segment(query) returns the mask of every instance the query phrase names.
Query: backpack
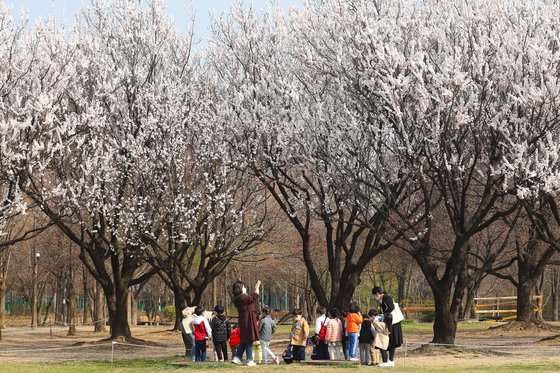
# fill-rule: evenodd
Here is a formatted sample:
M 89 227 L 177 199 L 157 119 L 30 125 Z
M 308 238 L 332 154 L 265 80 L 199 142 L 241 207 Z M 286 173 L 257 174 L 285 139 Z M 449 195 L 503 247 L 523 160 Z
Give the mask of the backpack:
M 327 324 L 328 318 L 326 317 L 324 321 L 321 323 L 321 327 L 319 333 L 319 339 L 320 341 L 324 341 L 326 336 L 327 328 Z
M 238 327 L 231 332 L 230 341 L 230 347 L 234 347 L 240 344 L 240 331 Z

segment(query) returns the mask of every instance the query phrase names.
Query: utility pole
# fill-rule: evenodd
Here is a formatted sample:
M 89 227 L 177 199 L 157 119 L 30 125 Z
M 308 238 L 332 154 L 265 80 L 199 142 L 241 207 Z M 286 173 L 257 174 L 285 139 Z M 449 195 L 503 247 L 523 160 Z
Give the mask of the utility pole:
M 37 252 L 35 246 L 33 246 L 33 252 L 32 259 L 33 263 L 32 278 L 32 295 L 31 308 L 32 324 L 32 328 L 36 328 L 38 323 L 37 317 L 38 313 L 37 310 L 38 304 L 38 281 L 37 277 L 38 273 L 38 261 L 40 257 L 40 253 Z

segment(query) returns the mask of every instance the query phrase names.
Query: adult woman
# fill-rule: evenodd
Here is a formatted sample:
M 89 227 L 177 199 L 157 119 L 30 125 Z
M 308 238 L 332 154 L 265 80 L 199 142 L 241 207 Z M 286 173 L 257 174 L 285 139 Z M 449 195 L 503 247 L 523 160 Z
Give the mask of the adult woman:
M 243 353 L 246 352 L 247 366 L 256 366 L 252 354 L 252 343 L 259 340 L 259 334 L 255 309 L 255 302 L 259 297 L 261 281 L 257 281 L 254 291 L 251 295 L 247 294 L 246 286 L 241 281 L 237 281 L 232 285 L 233 303 L 237 308 L 239 316 L 238 325 L 240 332 L 240 343 L 237 348 L 236 355 L 231 361 L 236 364 L 241 364 L 242 362 Z
M 375 286 L 372 290 L 373 297 L 381 303 L 381 312 L 383 315 L 383 320 L 389 330 L 389 344 L 387 350 L 381 350 L 381 353 L 383 362 L 378 366 L 387 367 L 391 367 L 395 365 L 394 362 L 395 349 L 401 346 L 403 341 L 402 327 L 400 323 L 392 324 L 392 317 L 391 313 L 395 308 L 393 300 L 381 287 Z M 386 355 L 388 351 L 389 356 Z

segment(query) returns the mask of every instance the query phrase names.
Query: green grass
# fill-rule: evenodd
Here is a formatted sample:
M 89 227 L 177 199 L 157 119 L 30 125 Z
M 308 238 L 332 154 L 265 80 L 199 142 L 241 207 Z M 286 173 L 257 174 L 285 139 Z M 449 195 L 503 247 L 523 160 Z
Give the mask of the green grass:
M 187 366 L 172 365 L 179 359 L 144 359 L 116 361 L 113 366 L 108 362 L 89 361 L 46 364 L 26 363 L 0 363 L 0 372 L 15 373 L 40 372 L 38 373 L 95 372 L 165 372 L 173 371 L 177 372 L 188 371 L 228 371 L 234 373 L 250 371 L 248 367 L 240 367 L 226 363 L 218 363 L 194 364 Z M 472 366 L 454 366 L 450 365 L 440 366 L 422 366 L 417 362 L 406 367 L 398 366 L 390 371 L 394 373 L 401 372 L 449 373 L 468 372 L 487 372 L 491 370 L 493 373 L 508 372 L 549 372 L 560 371 L 560 363 L 538 363 L 493 365 L 489 366 L 479 365 L 474 361 Z M 348 364 L 341 364 L 337 366 L 328 366 L 320 367 L 294 364 L 296 365 L 288 365 L 258 367 L 255 371 L 300 373 L 319 372 L 328 372 L 334 369 L 349 370 L 362 373 L 370 372 L 374 369 L 370 367 L 364 367 Z

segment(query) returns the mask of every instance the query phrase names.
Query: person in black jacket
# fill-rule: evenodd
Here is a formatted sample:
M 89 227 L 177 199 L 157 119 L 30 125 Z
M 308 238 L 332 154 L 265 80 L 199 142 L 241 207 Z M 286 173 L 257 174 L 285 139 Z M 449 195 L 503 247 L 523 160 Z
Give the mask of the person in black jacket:
M 388 350 L 381 350 L 381 353 L 383 362 L 378 366 L 387 367 L 391 367 L 395 365 L 394 363 L 395 349 L 399 347 L 403 344 L 403 340 L 402 327 L 400 323 L 392 324 L 392 317 L 391 313 L 395 308 L 393 300 L 381 287 L 375 286 L 372 290 L 373 297 L 380 302 L 381 312 L 383 316 L 383 320 L 386 324 L 389 331 L 389 343 Z
M 231 331 L 230 322 L 224 314 L 224 306 L 219 305 L 214 308 L 216 315 L 212 320 L 210 324 L 212 331 L 214 348 L 217 355 L 218 361 L 228 361 L 227 343 L 230 337 Z
M 374 342 L 376 332 L 372 324 L 372 317 L 374 313 L 374 310 L 370 310 L 367 318 L 364 318 L 361 327 L 358 340 L 359 342 L 360 360 L 362 365 L 372 365 L 371 347 Z

